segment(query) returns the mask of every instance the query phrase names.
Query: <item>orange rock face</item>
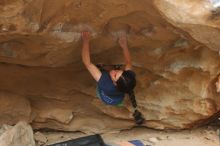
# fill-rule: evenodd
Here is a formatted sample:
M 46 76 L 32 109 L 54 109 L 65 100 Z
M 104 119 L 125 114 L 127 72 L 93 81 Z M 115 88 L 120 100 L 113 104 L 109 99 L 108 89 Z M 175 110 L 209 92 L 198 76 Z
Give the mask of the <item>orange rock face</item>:
M 96 83 L 83 65 L 81 59 L 81 38 L 80 33 L 85 30 L 90 31 L 92 35 L 91 46 L 92 62 L 97 63 L 116 64 L 123 63 L 123 54 L 117 42 L 119 32 L 126 32 L 131 55 L 138 82 L 135 91 L 139 108 L 146 120 L 144 126 L 159 129 L 183 129 L 195 127 L 204 124 L 219 113 L 220 107 L 220 94 L 216 90 L 216 84 L 220 70 L 220 66 L 218 49 L 220 45 L 218 30 L 217 11 L 215 15 L 215 21 L 212 11 L 212 7 L 206 3 L 199 0 L 192 2 L 188 0 L 184 1 L 158 0 L 153 1 L 145 0 L 119 0 L 115 1 L 109 0 L 9 0 L 0 2 L 0 98 L 0 124 L 14 124 L 21 120 L 29 121 L 34 128 L 50 128 L 59 130 L 91 132 L 104 132 L 132 128 L 134 124 L 131 105 L 127 97 L 123 107 L 117 107 L 107 106 L 100 102 L 96 96 Z

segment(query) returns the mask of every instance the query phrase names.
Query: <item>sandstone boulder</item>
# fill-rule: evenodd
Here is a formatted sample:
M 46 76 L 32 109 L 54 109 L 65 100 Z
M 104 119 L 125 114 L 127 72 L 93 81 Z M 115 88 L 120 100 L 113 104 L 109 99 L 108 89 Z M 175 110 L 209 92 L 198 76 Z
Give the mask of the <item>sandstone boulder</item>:
M 0 137 L 0 145 L 3 146 L 35 146 L 35 142 L 33 136 L 33 132 L 31 126 L 24 122 L 19 122 L 19 123 L 15 125 L 15 126 L 8 130 L 3 133 Z
M 135 126 L 132 115 L 132 108 L 127 96 L 123 107 L 109 107 L 97 100 L 96 93 L 96 83 L 83 65 L 81 58 L 81 39 L 80 33 L 85 30 L 90 31 L 92 36 L 91 43 L 91 58 L 94 63 L 117 64 L 123 63 L 123 56 L 122 51 L 117 42 L 119 34 L 123 32 L 127 34 L 128 42 L 134 68 L 137 75 L 137 85 L 135 92 L 139 109 L 145 118 L 144 126 L 157 129 L 183 129 L 196 127 L 205 124 L 218 116 L 220 108 L 220 93 L 216 92 L 215 84 L 220 73 L 219 38 L 219 26 L 218 13 L 208 1 L 197 0 L 193 1 L 186 0 L 182 1 L 162 0 L 137 0 L 133 1 L 125 0 L 87 0 L 83 1 L 77 0 L 12 0 L 0 2 L 0 98 L 1 102 L 0 113 L 0 124 L 14 124 L 21 119 L 30 122 L 34 129 L 47 128 L 69 131 L 82 131 L 86 133 L 117 131 Z

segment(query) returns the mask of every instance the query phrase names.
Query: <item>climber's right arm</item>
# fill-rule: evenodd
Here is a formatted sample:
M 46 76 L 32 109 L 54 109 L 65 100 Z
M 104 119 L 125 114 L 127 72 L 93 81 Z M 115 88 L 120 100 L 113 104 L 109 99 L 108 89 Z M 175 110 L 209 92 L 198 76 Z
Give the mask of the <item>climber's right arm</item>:
M 101 71 L 96 67 L 97 66 L 93 64 L 90 59 L 89 41 L 89 36 L 90 36 L 89 32 L 82 32 L 83 45 L 82 50 L 82 59 L 84 64 L 90 73 L 97 82 L 99 80 L 101 76 Z
M 127 39 L 126 34 L 123 34 L 123 32 L 119 38 L 119 44 L 123 50 L 125 65 L 125 70 L 132 70 L 132 64 L 131 57 L 128 47 Z
M 218 79 L 215 84 L 216 86 L 216 92 L 220 92 L 220 76 L 219 74 Z

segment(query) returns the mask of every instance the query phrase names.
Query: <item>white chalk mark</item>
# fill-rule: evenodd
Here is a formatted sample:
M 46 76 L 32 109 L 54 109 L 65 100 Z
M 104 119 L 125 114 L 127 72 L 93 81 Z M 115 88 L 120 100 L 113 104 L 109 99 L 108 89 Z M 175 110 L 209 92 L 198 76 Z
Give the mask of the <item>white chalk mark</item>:
M 76 42 L 80 40 L 81 38 L 81 32 L 85 31 L 89 31 L 91 33 L 91 37 L 96 37 L 97 35 L 97 34 L 91 26 L 85 24 L 81 24 L 70 26 L 70 29 L 72 30 L 67 31 L 63 31 L 63 29 L 64 23 L 60 23 L 56 25 L 53 30 L 52 35 L 62 40 L 63 40 L 68 43 L 72 42 Z

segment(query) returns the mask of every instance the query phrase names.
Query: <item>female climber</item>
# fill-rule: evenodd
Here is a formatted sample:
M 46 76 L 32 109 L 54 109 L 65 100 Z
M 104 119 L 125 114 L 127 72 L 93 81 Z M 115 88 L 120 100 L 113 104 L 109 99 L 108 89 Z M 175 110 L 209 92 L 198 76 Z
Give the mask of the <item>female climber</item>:
M 89 46 L 90 38 L 90 33 L 88 32 L 82 32 L 82 38 L 83 42 L 82 49 L 82 60 L 84 64 L 90 73 L 97 82 L 97 95 L 102 101 L 103 102 L 108 105 L 112 105 L 121 106 L 126 93 L 127 94 L 128 94 L 131 100 L 132 104 L 134 108 L 134 112 L 133 117 L 134 115 L 137 124 L 142 124 L 143 120 L 142 116 L 141 118 L 141 114 L 136 108 L 137 106 L 133 90 L 136 85 L 135 73 L 132 70 L 132 66 L 130 54 L 128 48 L 126 35 L 121 35 L 119 38 L 119 44 L 123 50 L 124 57 L 125 63 L 125 70 L 115 69 L 109 71 L 105 70 L 100 70 L 96 65 L 91 62 L 90 57 L 90 50 Z

